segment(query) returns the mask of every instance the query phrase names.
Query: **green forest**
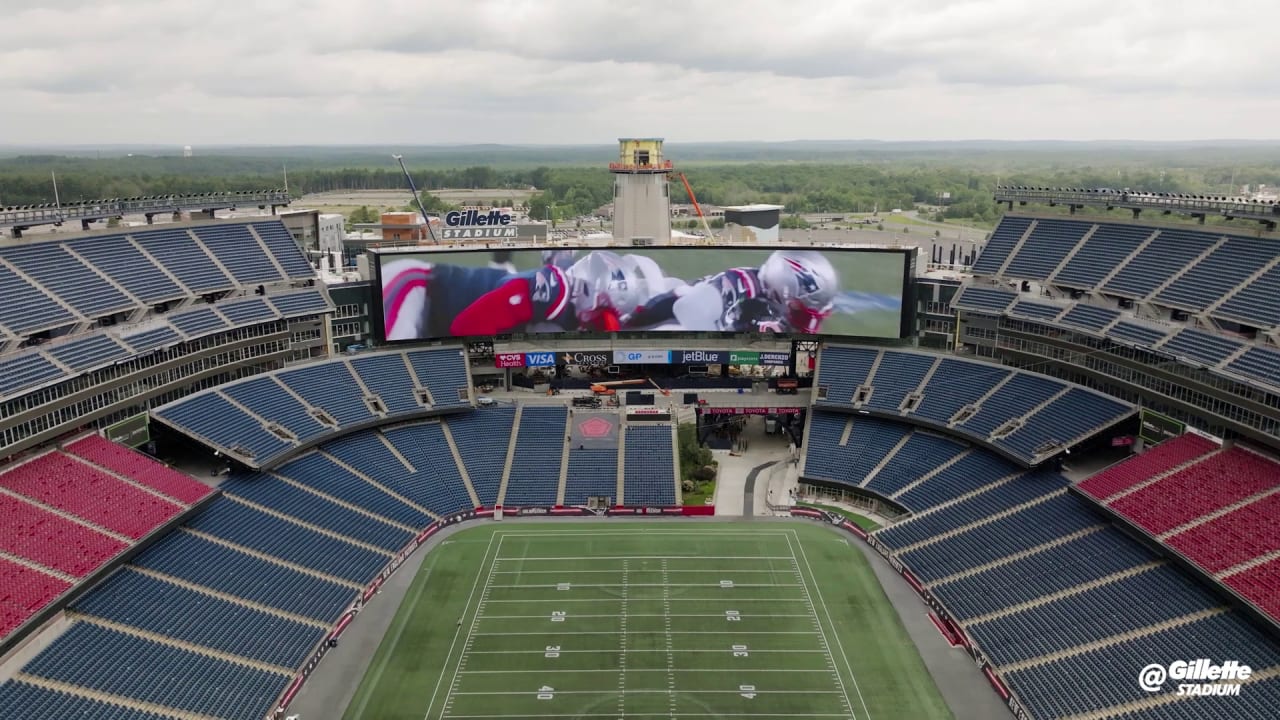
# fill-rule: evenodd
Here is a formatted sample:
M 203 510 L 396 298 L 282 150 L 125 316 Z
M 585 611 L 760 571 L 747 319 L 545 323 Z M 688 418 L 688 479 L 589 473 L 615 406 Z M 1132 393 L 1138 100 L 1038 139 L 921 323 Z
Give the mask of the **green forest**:
M 1003 210 L 990 199 L 996 183 L 1060 187 L 1129 187 L 1142 190 L 1227 194 L 1243 184 L 1280 186 L 1280 149 L 1271 145 L 1217 148 L 1170 146 L 1110 147 L 1085 143 L 965 145 L 921 144 L 900 148 L 781 143 L 667 147 L 702 203 L 718 205 L 763 202 L 783 204 L 790 213 L 850 213 L 937 204 L 944 218 L 991 224 Z M 278 188 L 287 184 L 293 197 L 316 192 L 405 188 L 404 177 L 390 157 L 371 148 L 250 148 L 215 151 L 196 157 L 134 153 L 0 153 L 0 206 L 53 202 L 53 175 L 63 202 L 159 194 Z M 552 205 L 558 218 L 589 214 L 612 199 L 611 179 L 606 167 L 612 148 L 526 148 L 496 146 L 479 148 L 424 148 L 404 155 L 420 190 L 468 188 L 538 188 L 530 204 L 531 217 L 546 218 Z M 673 177 L 672 202 L 688 202 L 683 184 Z

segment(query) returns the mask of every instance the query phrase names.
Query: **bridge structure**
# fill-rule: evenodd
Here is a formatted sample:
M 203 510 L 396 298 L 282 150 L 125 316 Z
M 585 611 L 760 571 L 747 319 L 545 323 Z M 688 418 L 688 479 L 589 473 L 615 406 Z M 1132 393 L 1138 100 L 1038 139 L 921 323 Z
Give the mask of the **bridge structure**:
M 993 200 L 1006 204 L 1011 211 L 1014 204 L 1025 205 L 1030 203 L 1067 206 L 1072 214 L 1085 207 L 1123 208 L 1130 210 L 1134 219 L 1138 219 L 1143 211 L 1155 211 L 1165 215 L 1177 213 L 1197 218 L 1202 224 L 1207 216 L 1222 217 L 1228 220 L 1239 219 L 1257 221 L 1268 231 L 1274 231 L 1280 219 L 1280 203 L 1256 201 L 1241 198 L 1174 193 L 1142 192 L 1129 190 L 1049 188 L 1018 186 L 996 186 Z
M 94 200 L 70 203 L 27 205 L 0 208 L 0 229 L 7 229 L 13 238 L 20 238 L 24 230 L 41 225 L 61 225 L 67 222 L 79 221 L 83 230 L 88 230 L 93 222 L 122 218 L 127 215 L 143 215 L 149 225 L 156 215 L 190 212 L 202 212 L 211 217 L 214 211 L 250 207 L 275 210 L 290 204 L 290 195 L 285 189 L 250 191 L 231 191 L 191 194 L 172 194 L 156 196 Z

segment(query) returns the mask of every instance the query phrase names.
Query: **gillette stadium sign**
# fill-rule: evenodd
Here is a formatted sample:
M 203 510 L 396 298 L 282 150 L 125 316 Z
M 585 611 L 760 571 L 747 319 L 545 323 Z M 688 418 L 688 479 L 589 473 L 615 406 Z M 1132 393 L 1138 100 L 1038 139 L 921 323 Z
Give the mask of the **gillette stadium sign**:
M 443 239 L 489 239 L 518 238 L 518 229 L 514 226 L 512 215 L 495 209 L 485 212 L 474 210 L 465 211 L 450 211 L 444 215 L 445 227 L 442 232 Z

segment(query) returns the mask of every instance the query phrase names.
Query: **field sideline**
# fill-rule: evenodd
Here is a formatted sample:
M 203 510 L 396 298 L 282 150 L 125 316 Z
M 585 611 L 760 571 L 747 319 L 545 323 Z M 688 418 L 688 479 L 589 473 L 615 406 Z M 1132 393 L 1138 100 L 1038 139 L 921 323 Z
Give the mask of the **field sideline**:
M 462 531 L 437 547 L 421 567 L 343 718 L 426 720 L 454 718 L 663 717 L 917 718 L 924 720 L 953 718 L 863 556 L 824 528 L 806 523 L 745 526 L 612 522 L 595 524 L 491 524 Z

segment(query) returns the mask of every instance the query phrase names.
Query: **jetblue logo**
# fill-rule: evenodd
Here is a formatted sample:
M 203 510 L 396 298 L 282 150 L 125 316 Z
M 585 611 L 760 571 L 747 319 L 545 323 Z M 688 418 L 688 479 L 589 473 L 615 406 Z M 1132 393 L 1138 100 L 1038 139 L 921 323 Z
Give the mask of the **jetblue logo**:
M 525 358 L 526 366 L 532 367 L 545 366 L 555 366 L 555 354 L 552 352 L 536 352 L 534 353 L 526 353 Z
M 720 351 L 684 351 L 680 353 L 680 363 L 696 363 L 719 364 L 725 362 L 727 353 Z
M 450 227 L 473 226 L 485 226 L 508 225 L 512 222 L 512 215 L 496 210 L 492 210 L 486 213 L 474 210 L 466 211 L 451 211 L 445 214 L 445 224 Z

